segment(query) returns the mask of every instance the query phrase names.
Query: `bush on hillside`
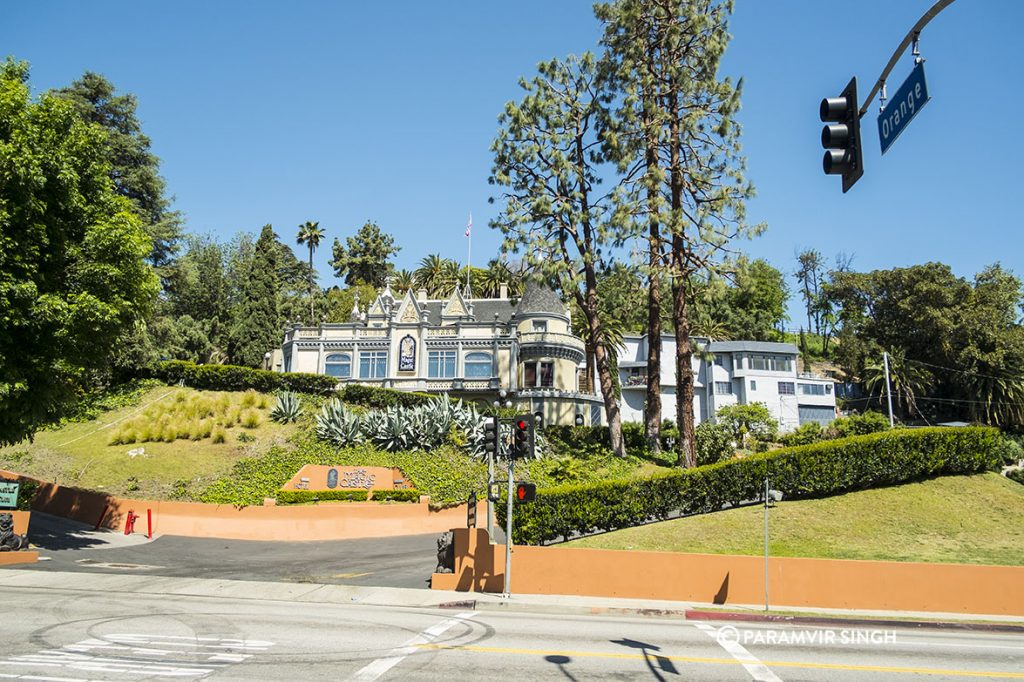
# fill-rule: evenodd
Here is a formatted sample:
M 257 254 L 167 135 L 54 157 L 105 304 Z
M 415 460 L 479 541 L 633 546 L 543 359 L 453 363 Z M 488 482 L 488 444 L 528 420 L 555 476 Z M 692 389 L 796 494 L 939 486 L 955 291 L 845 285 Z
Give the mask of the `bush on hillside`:
M 305 490 L 281 490 L 276 493 L 276 500 L 279 505 L 306 504 L 318 501 L 367 501 L 369 494 L 367 490 L 323 490 L 319 491 Z
M 1024 485 L 1024 469 L 1016 469 L 1007 473 L 1007 478 L 1008 478 L 1021 484 Z
M 787 447 L 792 447 L 811 444 L 827 439 L 828 435 L 825 429 L 817 422 L 812 421 L 803 424 L 793 431 L 780 437 L 780 442 Z
M 703 422 L 695 428 L 696 459 L 698 466 L 710 465 L 732 457 L 735 451 L 730 430 L 723 425 L 710 422 Z
M 414 392 L 407 392 L 384 388 L 357 384 L 347 384 L 341 392 L 341 398 L 345 403 L 360 405 L 373 409 L 385 409 L 389 407 L 413 407 L 427 404 L 435 397 L 429 394 Z
M 295 373 L 283 373 L 231 365 L 198 365 L 191 362 L 174 360 L 160 363 L 154 371 L 156 377 L 170 384 L 182 382 L 187 386 L 198 389 L 225 391 L 242 391 L 250 389 L 262 392 L 286 391 L 322 395 L 332 394 L 337 386 L 337 380 L 332 377 L 317 374 Z
M 749 404 L 737 404 L 724 406 L 717 411 L 716 421 L 728 430 L 739 447 L 744 447 L 751 439 L 755 442 L 771 442 L 775 440 L 779 425 L 778 421 L 773 417 L 764 403 L 757 402 Z
M 1016 437 L 1004 435 L 1001 444 L 1001 456 L 1003 465 L 1009 466 L 1017 464 L 1024 460 L 1024 448 Z
M 516 512 L 515 543 L 537 544 L 568 537 L 635 526 L 653 520 L 663 520 L 674 514 L 706 513 L 760 498 L 767 475 L 773 488 L 782 491 L 787 499 L 823 497 L 851 491 L 905 483 L 932 476 L 967 474 L 994 468 L 999 462 L 999 434 L 995 429 L 974 427 L 953 429 L 940 427 L 884 432 L 774 451 L 687 470 L 666 473 L 643 479 L 608 481 L 585 485 L 565 485 L 538 491 L 535 503 L 520 506 Z M 499 516 L 504 515 L 504 507 L 499 506 Z
M 868 411 L 861 414 L 838 418 L 829 424 L 828 429 L 831 436 L 835 438 L 843 438 L 851 436 L 882 432 L 891 429 L 888 417 L 880 412 Z

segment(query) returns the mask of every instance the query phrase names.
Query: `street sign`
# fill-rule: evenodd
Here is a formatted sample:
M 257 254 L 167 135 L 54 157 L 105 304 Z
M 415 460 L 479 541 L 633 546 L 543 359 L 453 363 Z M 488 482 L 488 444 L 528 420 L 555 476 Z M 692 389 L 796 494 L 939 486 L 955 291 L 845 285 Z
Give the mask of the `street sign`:
M 878 116 L 878 127 L 882 154 L 884 154 L 896 139 L 905 129 L 925 104 L 930 100 L 924 70 L 924 61 L 915 66 L 911 73 Z
M 18 496 L 20 487 L 20 482 L 16 480 L 12 480 L 0 479 L 0 509 L 16 509 Z

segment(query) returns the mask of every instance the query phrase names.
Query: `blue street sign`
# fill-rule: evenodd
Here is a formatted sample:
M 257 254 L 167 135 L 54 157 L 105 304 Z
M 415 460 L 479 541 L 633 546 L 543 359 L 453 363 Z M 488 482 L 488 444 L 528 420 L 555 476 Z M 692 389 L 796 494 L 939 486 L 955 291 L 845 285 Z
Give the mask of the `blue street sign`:
M 930 99 L 928 92 L 924 71 L 924 63 L 922 62 L 915 66 L 911 73 L 878 116 L 878 128 L 882 154 L 884 154 L 895 140 L 906 128 L 920 110 Z

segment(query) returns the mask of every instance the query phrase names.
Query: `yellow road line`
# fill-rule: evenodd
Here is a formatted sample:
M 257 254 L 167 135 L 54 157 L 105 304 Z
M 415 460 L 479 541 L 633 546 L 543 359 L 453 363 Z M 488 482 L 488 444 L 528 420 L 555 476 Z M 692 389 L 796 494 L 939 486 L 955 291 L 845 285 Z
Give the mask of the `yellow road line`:
M 334 578 L 345 579 L 349 579 L 367 576 L 372 574 L 372 572 L 363 572 L 361 573 L 341 573 L 332 575 Z
M 815 669 L 866 672 L 986 678 L 1024 679 L 1024 672 L 981 671 L 861 665 L 788 661 L 766 661 L 760 663 L 769 667 Z M 645 655 L 632 653 L 547 650 L 477 646 L 469 645 L 423 644 L 416 647 L 421 649 L 466 651 L 476 653 L 498 653 L 518 655 L 553 656 L 634 660 L 645 660 Z M 736 665 L 743 663 L 732 658 L 669 656 L 659 652 L 653 655 L 676 662 Z

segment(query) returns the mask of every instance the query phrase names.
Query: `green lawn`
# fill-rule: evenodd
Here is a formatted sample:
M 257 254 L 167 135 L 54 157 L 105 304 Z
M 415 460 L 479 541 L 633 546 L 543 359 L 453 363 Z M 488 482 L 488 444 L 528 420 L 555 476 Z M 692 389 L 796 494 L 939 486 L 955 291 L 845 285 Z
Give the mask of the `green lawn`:
M 962 477 L 946 477 L 901 486 L 856 492 L 825 499 L 782 502 L 770 511 L 770 553 L 775 556 L 1016 565 L 1024 565 L 1024 486 L 992 473 Z M 754 506 L 627 529 L 570 542 L 567 546 L 633 550 L 753 555 L 763 555 L 763 507 Z
M 57 429 L 40 431 L 32 442 L 0 448 L 0 467 L 62 484 L 136 497 L 172 498 L 196 496 L 211 481 L 225 475 L 239 458 L 263 453 L 273 444 L 283 444 L 296 429 L 294 425 L 283 426 L 270 421 L 268 415 L 274 397 L 260 394 L 202 392 L 187 388 L 160 386 L 146 392 L 137 405 L 103 413 L 96 420 L 66 424 Z M 144 428 L 153 432 L 148 437 L 174 439 L 140 442 Z M 128 434 L 136 441 L 112 444 Z M 143 448 L 143 455 L 130 456 L 128 452 Z M 215 442 L 218 432 L 223 433 L 224 443 Z

